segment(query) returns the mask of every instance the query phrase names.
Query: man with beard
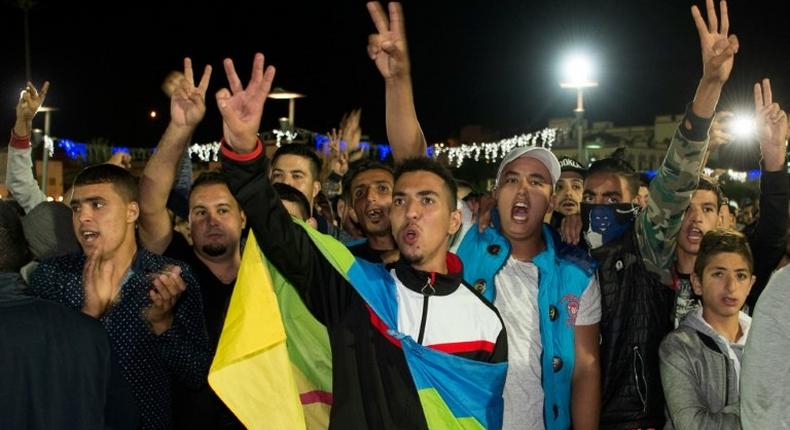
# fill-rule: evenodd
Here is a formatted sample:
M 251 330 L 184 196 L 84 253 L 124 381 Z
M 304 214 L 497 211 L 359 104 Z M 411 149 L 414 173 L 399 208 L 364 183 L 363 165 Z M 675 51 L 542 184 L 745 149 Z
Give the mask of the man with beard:
M 264 72 L 264 55 L 255 55 L 252 78 L 246 88 L 241 87 L 231 60 L 224 60 L 232 92 L 224 88 L 216 94 L 225 133 L 222 157 L 233 191 L 247 214 L 264 254 L 290 282 L 314 317 L 325 325 L 329 335 L 333 364 L 333 401 L 329 428 L 397 428 L 426 429 L 433 425 L 460 426 L 464 421 L 496 429 L 501 422 L 501 387 L 504 377 L 507 343 L 504 325 L 495 310 L 461 281 L 462 268 L 457 258 L 447 252 L 449 236 L 458 230 L 461 216 L 456 209 L 454 182 L 448 171 L 435 161 L 422 158 L 404 162 L 397 170 L 389 219 L 402 259 L 387 268 L 345 255 L 337 242 L 296 225 L 278 198 L 266 173 L 268 162 L 256 134 L 275 70 L 271 66 Z M 352 259 L 350 269 L 340 269 L 333 258 Z M 463 396 L 461 401 L 447 403 L 447 396 Z M 334 247 L 335 252 L 326 251 L 318 245 Z M 449 381 L 456 390 L 446 389 Z M 422 379 L 430 373 L 431 380 Z
M 177 176 L 178 167 L 190 139 L 205 113 L 205 93 L 210 79 L 211 67 L 207 65 L 198 87 L 194 84 L 191 60 L 187 57 L 184 61 L 184 77 L 175 88 L 171 96 L 171 120 L 155 151 L 146 165 L 140 181 L 140 215 L 139 235 L 142 245 L 153 252 L 184 261 L 192 268 L 199 283 L 203 304 L 203 317 L 207 328 L 211 355 L 215 352 L 241 261 L 240 239 L 245 223 L 245 216 L 229 189 L 224 175 L 217 172 L 207 172 L 200 175 L 192 185 L 188 200 L 188 218 L 192 241 L 191 246 L 181 234 L 174 234 L 172 219 L 167 212 L 167 200 Z M 236 418 L 215 395 L 205 379 L 197 390 L 176 383 L 174 398 L 174 427 L 179 428 L 198 428 L 209 423 L 218 428 L 243 428 Z

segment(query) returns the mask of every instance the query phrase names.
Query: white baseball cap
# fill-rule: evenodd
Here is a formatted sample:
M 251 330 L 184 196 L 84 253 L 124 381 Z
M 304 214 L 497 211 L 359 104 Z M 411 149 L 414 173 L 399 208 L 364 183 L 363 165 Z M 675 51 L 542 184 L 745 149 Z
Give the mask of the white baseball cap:
M 507 154 L 500 164 L 497 172 L 496 185 L 498 188 L 500 178 L 505 166 L 518 159 L 524 157 L 531 157 L 541 162 L 547 169 L 551 177 L 552 186 L 555 186 L 561 174 L 561 169 L 560 164 L 556 156 L 547 148 L 531 146 L 521 146 L 513 149 Z

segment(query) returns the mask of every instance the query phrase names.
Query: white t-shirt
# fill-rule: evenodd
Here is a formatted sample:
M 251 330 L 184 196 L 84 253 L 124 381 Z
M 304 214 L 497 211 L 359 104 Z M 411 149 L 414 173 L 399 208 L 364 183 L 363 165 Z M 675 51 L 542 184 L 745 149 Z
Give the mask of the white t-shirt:
M 522 262 L 510 256 L 507 263 L 495 276 L 496 292 L 495 303 L 505 324 L 508 341 L 508 372 L 504 392 L 504 429 L 543 429 L 543 409 L 544 397 L 541 382 L 541 358 L 542 347 L 539 326 L 538 295 L 538 268 L 532 262 Z M 594 277 L 578 302 L 578 310 L 570 324 L 577 326 L 597 324 L 601 317 L 601 303 L 600 288 L 597 281 Z

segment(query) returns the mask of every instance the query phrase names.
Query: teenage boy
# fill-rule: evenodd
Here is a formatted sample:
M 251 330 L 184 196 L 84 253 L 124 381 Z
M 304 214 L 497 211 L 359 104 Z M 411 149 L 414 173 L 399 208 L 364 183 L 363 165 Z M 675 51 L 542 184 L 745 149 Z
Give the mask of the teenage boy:
M 661 377 L 666 399 L 668 418 L 665 429 L 740 429 L 739 408 L 739 381 L 743 351 L 751 322 L 750 317 L 740 310 L 744 304 L 754 282 L 752 255 L 745 236 L 737 231 L 726 229 L 714 229 L 704 235 L 691 279 L 694 292 L 702 298 L 702 307 L 689 313 L 678 328 L 666 336 L 659 349 Z

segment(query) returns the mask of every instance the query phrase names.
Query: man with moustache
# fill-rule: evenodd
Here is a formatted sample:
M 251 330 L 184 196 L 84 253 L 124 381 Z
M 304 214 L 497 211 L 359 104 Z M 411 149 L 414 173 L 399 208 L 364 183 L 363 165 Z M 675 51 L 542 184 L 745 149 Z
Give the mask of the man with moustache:
M 206 65 L 200 82 L 195 86 L 191 59 L 185 57 L 183 78 L 175 85 L 171 94 L 171 120 L 156 149 L 147 163 L 140 180 L 140 210 L 139 237 L 142 245 L 150 251 L 183 261 L 189 265 L 199 283 L 203 305 L 202 312 L 208 334 L 209 345 L 212 357 L 217 346 L 241 261 L 241 236 L 245 223 L 245 215 L 229 190 L 225 176 L 219 172 L 203 172 L 192 184 L 188 198 L 188 219 L 192 245 L 180 234 L 174 234 L 173 221 L 167 210 L 168 197 L 176 180 L 178 168 L 189 141 L 205 114 L 205 96 L 212 68 Z M 242 428 L 241 424 L 212 391 L 205 378 L 197 389 L 176 382 L 174 400 L 174 428 L 196 428 L 209 423 L 218 428 Z
M 390 221 L 401 259 L 387 268 L 356 259 L 344 275 L 330 261 L 343 248 L 336 248 L 335 255 L 322 252 L 317 244 L 336 247 L 339 243 L 326 236 L 314 237 L 315 233 L 296 225 L 281 203 L 265 173 L 268 162 L 256 134 L 266 98 L 275 74 L 271 66 L 264 73 L 263 54 L 256 54 L 252 77 L 246 88 L 223 89 L 216 93 L 225 132 L 222 152 L 223 166 L 230 178 L 232 191 L 241 204 L 266 256 L 291 283 L 313 315 L 328 329 L 333 359 L 333 402 L 329 428 L 426 428 L 438 417 L 425 408 L 435 408 L 439 403 L 425 403 L 417 364 L 433 363 L 435 375 L 450 375 L 462 383 L 479 383 L 483 406 L 474 406 L 474 393 L 468 392 L 467 403 L 453 404 L 464 411 L 441 416 L 442 421 L 469 414 L 482 423 L 496 427 L 501 418 L 501 385 L 504 381 L 504 363 L 507 347 L 504 326 L 496 311 L 462 282 L 460 261 L 447 251 L 449 236 L 460 228 L 460 215 L 456 209 L 454 181 L 445 168 L 432 160 L 420 159 L 404 162 L 395 173 Z M 224 61 L 230 83 L 239 82 L 231 60 Z M 480 362 L 487 363 L 485 372 L 456 372 L 466 366 L 478 367 Z M 439 376 L 435 384 L 441 384 L 446 378 Z
M 574 215 L 580 213 L 580 205 L 582 200 L 583 184 L 587 170 L 576 160 L 566 156 L 558 158 L 561 170 L 561 173 L 556 185 L 552 198 L 554 210 L 550 215 L 550 222 L 555 228 L 560 226 L 561 219 L 567 216 Z

